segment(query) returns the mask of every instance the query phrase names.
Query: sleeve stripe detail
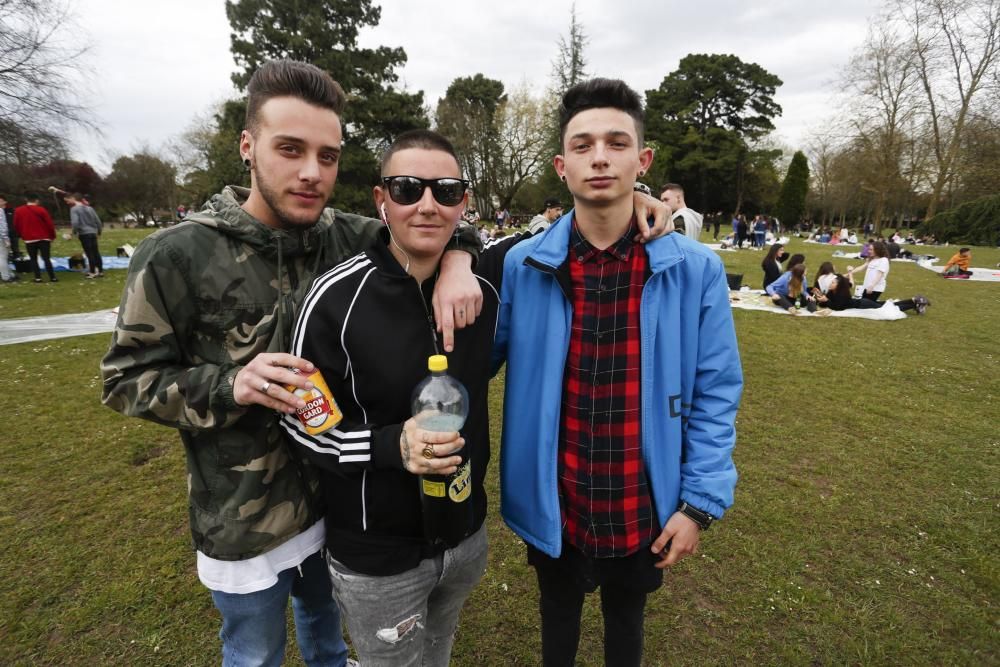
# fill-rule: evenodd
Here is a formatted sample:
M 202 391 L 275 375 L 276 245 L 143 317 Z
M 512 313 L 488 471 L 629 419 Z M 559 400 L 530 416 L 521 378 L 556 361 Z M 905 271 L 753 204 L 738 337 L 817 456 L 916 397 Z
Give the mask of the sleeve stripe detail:
M 368 430 L 346 432 L 335 428 L 315 436 L 308 434 L 299 420 L 293 415 L 285 415 L 281 421 L 281 426 L 292 440 L 320 454 L 328 454 L 336 456 L 341 463 L 354 462 L 367 462 L 371 459 L 372 431 Z

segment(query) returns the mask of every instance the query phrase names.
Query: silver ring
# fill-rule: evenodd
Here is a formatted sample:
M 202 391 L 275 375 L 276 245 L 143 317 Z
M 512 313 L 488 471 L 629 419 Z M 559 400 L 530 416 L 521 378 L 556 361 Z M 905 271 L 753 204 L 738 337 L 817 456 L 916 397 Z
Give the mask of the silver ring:
M 266 394 L 271 384 L 269 381 L 266 381 L 261 385 L 260 390 L 261 392 Z

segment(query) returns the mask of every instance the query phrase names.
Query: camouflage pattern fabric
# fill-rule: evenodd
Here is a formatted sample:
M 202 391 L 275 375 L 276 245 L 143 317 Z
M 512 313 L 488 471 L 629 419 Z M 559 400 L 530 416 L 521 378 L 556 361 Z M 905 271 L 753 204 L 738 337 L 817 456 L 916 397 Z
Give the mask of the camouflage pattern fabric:
M 371 219 L 326 209 L 316 225 L 302 230 L 278 231 L 263 225 L 239 207 L 250 191 L 229 186 L 180 225 L 155 232 L 140 244 L 132 258 L 112 342 L 101 364 L 104 403 L 122 414 L 144 418 L 178 429 L 186 450 L 191 528 L 196 549 L 215 559 L 242 560 L 267 552 L 309 527 L 321 517 L 314 471 L 290 455 L 275 412 L 260 406 L 240 407 L 233 400 L 233 379 L 240 368 L 262 352 L 286 352 L 296 308 L 314 277 L 371 244 L 381 223 Z M 463 230 L 460 246 L 476 254 L 480 244 L 474 229 Z

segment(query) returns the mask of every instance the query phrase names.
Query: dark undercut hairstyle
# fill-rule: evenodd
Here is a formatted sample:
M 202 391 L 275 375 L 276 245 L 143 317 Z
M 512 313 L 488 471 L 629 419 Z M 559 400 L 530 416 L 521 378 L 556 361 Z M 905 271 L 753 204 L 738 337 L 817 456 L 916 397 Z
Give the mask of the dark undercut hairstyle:
M 424 129 L 417 129 L 404 132 L 397 136 L 393 142 L 383 155 L 380 168 L 382 176 L 399 175 L 407 174 L 387 174 L 386 169 L 392 156 L 397 152 L 408 149 L 421 149 L 439 151 L 449 154 L 455 159 L 461 178 L 461 164 L 452 143 L 443 135 L 435 131 Z
M 660 190 L 661 195 L 667 191 L 677 191 L 683 196 L 684 192 L 683 187 L 676 183 L 665 183 Z
M 341 86 L 326 72 L 311 64 L 293 60 L 283 59 L 265 62 L 253 75 L 249 82 L 245 128 L 255 137 L 259 126 L 259 113 L 261 108 L 268 100 L 278 97 L 293 97 L 315 106 L 333 111 L 341 116 L 346 100 L 346 96 Z
M 615 79 L 595 78 L 578 84 L 572 87 L 564 94 L 559 108 L 560 134 L 561 143 L 565 140 L 566 127 L 573 117 L 583 111 L 596 108 L 612 108 L 625 112 L 634 120 L 638 144 L 641 149 L 644 142 L 644 112 L 640 96 L 623 81 Z

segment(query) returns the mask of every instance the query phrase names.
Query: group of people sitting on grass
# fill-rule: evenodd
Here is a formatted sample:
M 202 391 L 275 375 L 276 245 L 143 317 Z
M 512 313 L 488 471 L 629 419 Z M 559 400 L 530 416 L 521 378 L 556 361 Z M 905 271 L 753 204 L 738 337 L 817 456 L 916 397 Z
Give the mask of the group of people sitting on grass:
M 848 266 L 844 273 L 837 273 L 832 262 L 823 262 L 811 287 L 808 282 L 804 254 L 789 255 L 780 243 L 773 244 L 761 264 L 764 273 L 763 288 L 774 303 L 794 314 L 799 313 L 799 306 L 812 313 L 823 307 L 833 311 L 879 308 L 885 304 L 879 300 L 885 289 L 890 268 L 887 245 L 878 240 L 872 244 L 872 255 L 861 266 L 855 267 Z M 894 302 L 901 311 L 913 310 L 922 315 L 930 304 L 927 298 L 916 294 L 913 298 Z M 853 274 L 863 269 L 865 270 L 861 297 L 854 297 Z
M 815 230 L 811 233 L 808 239 L 820 243 L 828 243 L 834 245 L 838 245 L 842 243 L 851 244 L 858 244 L 858 235 L 846 227 L 835 229 L 826 226 Z

